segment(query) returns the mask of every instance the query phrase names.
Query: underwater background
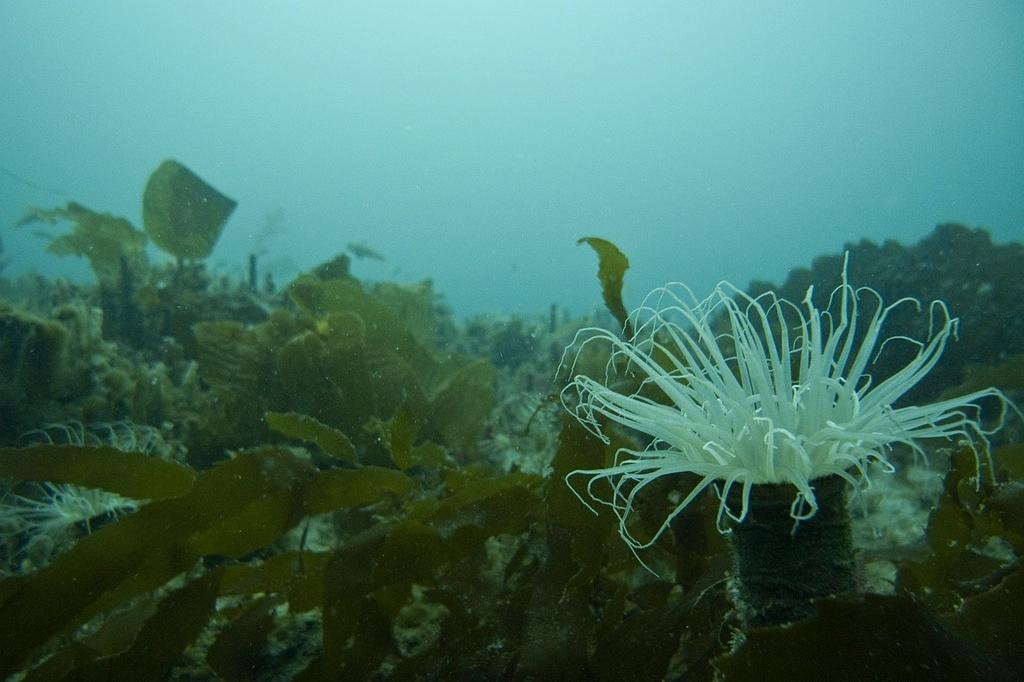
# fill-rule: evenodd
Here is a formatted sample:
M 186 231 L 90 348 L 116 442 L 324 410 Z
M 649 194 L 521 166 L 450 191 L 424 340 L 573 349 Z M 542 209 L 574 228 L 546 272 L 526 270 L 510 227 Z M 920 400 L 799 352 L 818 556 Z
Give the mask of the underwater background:
M 456 314 L 543 311 L 554 301 L 582 313 L 593 309 L 593 295 L 566 276 L 586 268 L 588 255 L 572 246 L 578 236 L 600 234 L 630 251 L 634 268 L 626 293 L 637 298 L 666 281 L 682 280 L 702 292 L 718 281 L 781 280 L 789 269 L 859 238 L 917 240 L 943 221 L 985 226 L 1000 240 L 1019 239 L 1024 215 L 1024 9 L 1017 2 L 909 2 L 303 2 L 240 7 L 233 3 L 5 2 L 0 27 L 0 141 L 3 169 L 59 193 L 47 193 L 0 174 L 0 223 L 16 220 L 25 204 L 48 204 L 68 198 L 136 220 L 144 177 L 164 158 L 179 158 L 240 204 L 210 261 L 221 269 L 242 271 L 248 252 L 266 251 L 265 265 L 289 277 L 352 242 L 366 242 L 388 260 L 357 263 L 360 277 L 434 280 Z M 13 270 L 72 268 L 40 256 L 45 245 L 27 233 L 4 235 Z
M 886 679 L 1015 680 L 1024 663 L 1024 413 L 1024 6 L 1018 3 L 532 2 L 0 3 L 0 680 L 645 680 Z M 737 455 L 708 435 L 664 477 L 601 473 L 674 450 L 671 438 L 756 404 L 796 405 L 818 385 L 837 393 L 818 405 L 826 417 L 781 421 L 762 438 L 766 453 L 791 434 L 813 453 L 856 453 L 835 475 L 808 478 L 831 507 L 797 523 L 792 484 L 757 480 L 750 514 L 728 489 L 750 473 L 707 478 L 695 467 Z M 730 412 L 710 398 L 689 415 L 677 396 L 717 379 L 745 390 Z M 782 381 L 814 345 L 810 318 L 821 322 L 837 356 Z M 781 533 L 750 551 L 751 531 L 773 516 L 760 491 L 781 489 Z M 749 423 L 712 424 L 738 443 L 769 420 L 760 406 Z M 739 352 L 746 343 L 772 380 L 756 391 Z M 696 296 L 689 307 L 654 288 L 683 281 Z M 842 552 L 811 541 L 832 526 Z M 815 580 L 831 564 L 840 579 Z

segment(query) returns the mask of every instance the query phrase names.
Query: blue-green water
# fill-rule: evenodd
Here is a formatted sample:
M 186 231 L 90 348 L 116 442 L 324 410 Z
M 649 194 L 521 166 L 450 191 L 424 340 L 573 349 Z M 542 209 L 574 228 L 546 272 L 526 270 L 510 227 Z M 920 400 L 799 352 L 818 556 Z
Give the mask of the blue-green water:
M 69 199 L 140 222 L 141 191 L 149 174 L 163 158 L 177 158 L 240 203 L 210 262 L 241 274 L 248 252 L 265 251 L 262 262 L 283 280 L 358 241 L 388 256 L 386 263 L 360 261 L 354 272 L 363 278 L 432 279 L 459 316 L 486 311 L 541 311 L 553 300 L 582 312 L 599 305 L 592 279 L 592 255 L 573 241 L 591 233 L 616 241 L 634 261 L 626 296 L 633 302 L 658 283 L 682 279 L 701 292 L 723 277 L 742 285 L 753 278 L 781 280 L 790 268 L 863 237 L 914 242 L 944 220 L 988 226 L 997 240 L 1019 239 L 1024 229 L 1024 7 L 1018 2 L 956 3 L 908 2 L 544 2 L 65 3 L 3 2 L 0 13 L 0 223 L 11 223 L 30 204 L 52 207 Z M 88 267 L 44 255 L 45 242 L 26 231 L 3 230 L 9 276 L 30 268 L 88 278 Z M 265 234 L 266 216 L 279 210 L 278 232 Z M 55 196 L 18 180 L 60 191 Z

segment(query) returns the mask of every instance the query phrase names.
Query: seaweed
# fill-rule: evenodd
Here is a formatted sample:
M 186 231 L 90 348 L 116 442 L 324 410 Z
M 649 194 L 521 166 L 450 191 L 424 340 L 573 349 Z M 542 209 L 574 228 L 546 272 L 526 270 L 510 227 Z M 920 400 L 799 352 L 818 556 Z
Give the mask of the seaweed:
M 595 578 L 605 566 L 607 557 L 606 544 L 616 526 L 616 520 L 613 514 L 596 514 L 580 503 L 568 486 L 559 485 L 553 487 L 548 493 L 546 502 L 548 523 L 567 532 L 571 531 L 568 546 L 576 570 L 565 585 L 566 590 L 579 590 Z M 559 446 L 552 463 L 552 479 L 561 482 L 570 472 L 580 468 L 604 466 L 610 461 L 611 455 L 621 443 L 605 445 L 591 435 L 575 420 L 565 416 L 562 420 Z
M 0 672 L 7 674 L 32 651 L 53 637 L 133 597 L 157 588 L 179 573 L 193 567 L 207 542 L 217 541 L 223 554 L 227 545 L 239 555 L 265 545 L 297 522 L 296 504 L 274 506 L 280 513 L 271 526 L 247 526 L 236 522 L 273 494 L 301 495 L 299 484 L 313 473 L 294 458 L 273 450 L 240 456 L 199 475 L 187 494 L 150 503 L 139 511 L 84 538 L 54 562 L 31 577 L 15 578 L 0 584 L 6 589 L 0 599 L 0 613 L 6 622 L 19 622 L 19 628 L 6 629 L 2 637 L 5 656 L 0 662 Z
M 251 678 L 253 671 L 261 669 L 265 664 L 266 654 L 263 650 L 262 645 L 270 635 L 275 625 L 274 610 L 282 601 L 281 597 L 268 597 L 258 599 L 250 605 L 221 631 L 207 653 L 207 662 L 219 677 L 229 682 L 245 682 Z
M 994 451 L 995 475 L 977 482 L 970 452 L 958 453 L 929 526 L 926 548 L 911 558 L 897 557 L 897 594 L 819 598 L 807 620 L 790 626 L 740 629 L 730 594 L 732 558 L 715 526 L 717 503 L 710 495 L 687 508 L 644 559 L 659 575 L 645 573 L 617 536 L 615 514 L 585 508 L 564 481 L 568 472 L 610 465 L 619 449 L 644 446 L 624 431 L 601 443 L 569 416 L 538 418 L 537 393 L 548 392 L 562 334 L 556 310 L 542 319 L 476 320 L 465 329 L 454 323 L 430 284 L 363 283 L 353 277 L 344 254 L 300 277 L 275 298 L 255 296 L 245 282 L 211 278 L 200 261 L 212 249 L 234 202 L 221 196 L 220 215 L 194 236 L 188 196 L 210 187 L 181 168 L 160 168 L 146 190 L 165 225 L 149 235 L 180 262 L 152 269 L 133 257 L 136 230 L 116 260 L 99 261 L 116 300 L 130 299 L 144 316 L 145 340 L 129 352 L 96 329 L 83 293 L 48 319 L 0 310 L 3 417 L 8 439 L 48 421 L 124 412 L 148 415 L 190 466 L 103 445 L 0 448 L 0 495 L 19 495 L 51 484 L 95 487 L 139 500 L 133 508 L 73 534 L 73 544 L 45 568 L 0 577 L 0 676 L 24 674 L 37 679 L 181 678 L 266 679 L 657 679 L 872 674 L 904 677 L 926 664 L 945 676 L 1006 678 L 1022 652 L 1015 619 L 1023 605 L 1019 557 L 1024 549 L 1024 461 L 1019 444 Z M 583 238 L 597 253 L 604 303 L 630 335 L 621 291 L 629 260 L 606 240 Z M 79 221 L 62 248 L 82 251 L 110 217 L 70 204 L 35 218 Z M 651 501 L 636 506 L 636 524 L 657 525 L 682 488 L 677 479 L 651 485 Z M 481 440 L 503 443 L 503 469 L 481 458 Z M 1016 390 L 1018 357 L 1002 368 L 1004 387 Z M 602 370 L 609 357 L 596 352 L 580 360 Z M 980 365 L 968 380 L 992 376 Z
M 186 467 L 154 457 L 126 452 L 107 446 L 35 445 L 23 448 L 0 448 L 0 476 L 29 481 L 47 481 L 53 483 L 66 483 L 89 488 L 99 488 L 128 497 L 141 500 L 153 500 L 180 496 L 188 492 L 195 480 L 195 473 Z
M 964 369 L 964 381 L 958 385 L 945 390 L 940 395 L 940 399 L 963 395 L 990 387 L 995 387 L 1007 392 L 1013 391 L 1017 392 L 1024 391 L 1024 352 L 1004 359 L 996 365 L 982 364 L 967 364 Z
M 785 627 L 777 626 L 750 632 L 738 650 L 718 659 L 715 665 L 726 679 L 738 681 L 773 679 L 814 679 L 824 677 L 854 680 L 871 678 L 878 679 L 922 680 L 943 679 L 972 680 L 1007 679 L 996 675 L 992 665 L 976 659 L 967 649 L 937 627 L 920 604 L 907 596 L 864 595 L 853 599 L 831 599 L 820 602 L 818 616 Z
M 21 226 L 39 222 L 54 224 L 68 221 L 74 225 L 71 233 L 55 237 L 47 247 L 48 251 L 60 256 L 73 255 L 86 257 L 102 288 L 113 290 L 120 287 L 123 273 L 130 272 L 137 274 L 145 270 L 147 263 L 145 253 L 146 235 L 138 230 L 126 219 L 109 214 L 95 212 L 76 202 L 68 202 L 64 208 L 43 209 L 32 207 L 14 225 Z
M 954 454 L 939 504 L 932 510 L 927 531 L 928 555 L 900 563 L 895 595 L 864 595 L 816 600 L 816 616 L 786 627 L 764 628 L 747 633 L 744 642 L 714 664 L 728 679 L 745 680 L 781 675 L 803 677 L 820 670 L 841 670 L 853 680 L 868 675 L 908 679 L 913 664 L 919 666 L 920 679 L 1014 680 L 1024 652 L 1024 643 L 1019 634 L 1019 614 L 1024 605 L 1024 576 L 1018 559 L 1024 549 L 1024 487 L 1020 483 L 1022 446 L 999 447 L 994 454 L 998 474 L 977 480 L 973 453 L 964 448 Z
M 355 280 L 340 278 L 326 280 L 310 276 L 304 276 L 297 279 L 288 289 L 289 298 L 311 318 L 332 320 L 331 313 L 347 314 L 346 322 L 354 314 L 364 324 L 366 344 L 386 357 L 398 356 L 403 359 L 420 378 L 427 378 L 437 367 L 437 362 L 428 348 L 420 343 L 409 329 L 404 320 L 383 301 L 368 292 Z
M 158 247 L 177 258 L 179 262 L 201 260 L 210 254 L 219 237 L 225 223 L 237 205 L 235 201 L 223 195 L 182 164 L 173 160 L 165 160 L 150 176 L 143 195 L 143 220 L 146 232 Z
M 626 441 L 604 444 L 565 418 L 552 478 L 521 474 L 497 475 L 479 466 L 450 464 L 440 475 L 440 487 L 423 488 L 422 463 L 409 464 L 414 436 L 409 413 L 400 411 L 381 425 L 405 470 L 346 462 L 346 468 L 318 469 L 302 458 L 270 447 L 241 453 L 167 492 L 165 497 L 84 539 L 39 575 L 0 581 L 0 615 L 20 624 L 2 637 L 10 672 L 47 641 L 99 616 L 102 639 L 84 639 L 78 648 L 57 647 L 44 669 L 85 679 L 128 669 L 146 651 L 153 651 L 158 677 L 215 621 L 217 630 L 205 662 L 226 679 L 243 679 L 252 665 L 280 666 L 269 645 L 294 614 L 313 611 L 324 640 L 303 679 L 365 678 L 372 675 L 438 677 L 463 669 L 484 677 L 557 675 L 571 679 L 652 679 L 681 674 L 709 680 L 716 671 L 744 680 L 776 668 L 808 672 L 833 664 L 851 671 L 898 672 L 908 659 L 932 661 L 943 674 L 1000 679 L 1019 642 L 1009 628 L 1021 590 L 1018 570 L 986 583 L 958 611 L 937 619 L 931 603 L 919 598 L 868 596 L 819 600 L 816 616 L 790 627 L 755 629 L 723 656 L 728 607 L 724 589 L 713 589 L 726 571 L 724 548 L 706 545 L 704 566 L 693 560 L 684 591 L 665 580 L 636 581 L 633 564 L 614 537 L 614 515 L 589 513 L 560 481 L 566 471 L 607 462 Z M 371 504 L 380 520 L 359 525 L 333 550 L 317 553 L 283 542 L 293 528 Z M 86 458 L 109 454 L 100 449 L 50 448 L 42 451 L 82 457 L 83 474 L 62 473 L 67 481 L 118 487 L 113 466 L 99 463 L 86 474 Z M 977 643 L 991 658 L 982 661 L 961 644 L 987 635 L 1001 637 L 996 644 Z M 990 512 L 1007 516 L 1020 507 L 1019 498 L 1009 495 Z M 961 488 L 962 472 L 949 477 L 960 508 L 973 488 Z M 713 516 L 695 508 L 683 516 L 701 520 L 688 528 L 713 527 Z M 302 435 L 311 422 L 290 414 L 285 431 Z M 492 551 L 503 544 L 513 549 L 492 569 Z M 700 547 L 690 538 L 678 536 L 676 550 Z M 211 601 L 222 597 L 236 605 L 214 611 Z M 115 619 L 113 611 L 132 603 L 141 605 Z M 997 462 L 1016 460 L 1016 452 L 998 453 Z M 319 443 L 317 427 L 299 437 Z M 45 466 L 31 475 L 49 477 L 58 474 Z
M 444 628 L 453 632 L 453 643 L 481 626 L 480 617 L 460 601 L 473 598 L 466 592 L 470 585 L 439 581 L 438 571 L 457 573 L 461 562 L 479 563 L 485 539 L 498 535 L 526 531 L 529 527 L 530 509 L 536 500 L 537 478 L 520 475 L 463 481 L 454 471 L 449 477 L 452 495 L 441 500 L 410 505 L 406 518 L 391 525 L 374 527 L 354 538 L 333 554 L 324 573 L 324 603 L 332 606 L 324 612 L 324 656 L 317 665 L 324 676 L 358 679 L 375 670 L 383 658 L 398 654 L 391 633 L 395 618 L 409 597 L 413 584 L 431 585 L 433 598 L 442 602 L 451 611 Z M 446 652 L 433 652 L 431 665 L 437 665 Z
M 967 599 L 985 591 L 1001 578 L 1006 569 L 1005 551 L 999 553 L 999 544 L 1008 543 L 1018 555 L 1024 552 L 1024 537 L 1016 530 L 1021 528 L 1022 518 L 1016 514 L 1021 508 L 1019 501 L 1020 479 L 1000 483 L 976 478 L 974 454 L 968 449 L 962 449 L 954 453 L 951 467 L 945 478 L 943 495 L 930 517 L 926 538 L 931 553 L 924 560 L 910 561 L 902 565 L 898 579 L 898 586 L 914 595 L 939 614 L 952 612 Z M 1019 468 L 1022 447 L 1000 447 L 995 453 L 997 467 L 1006 462 Z
M 363 424 L 373 415 L 389 415 L 397 406 L 399 391 L 387 392 L 381 389 L 408 385 L 404 379 L 411 378 L 400 357 L 386 368 L 397 370 L 397 377 L 380 377 L 388 383 L 375 381 L 373 366 L 369 364 L 369 351 L 366 346 L 351 346 L 341 334 L 330 332 L 323 334 L 308 330 L 289 338 L 278 351 L 274 359 L 277 375 L 277 385 L 271 387 L 272 407 L 278 409 L 284 408 L 308 414 L 358 439 Z
M 578 239 L 577 244 L 586 243 L 599 255 L 598 278 L 600 282 L 605 305 L 622 327 L 626 337 L 632 337 L 631 325 L 629 321 L 629 315 L 622 301 L 622 289 L 625 272 L 630 267 L 628 258 L 610 241 L 595 237 L 586 237 Z
M 221 570 L 215 569 L 190 582 L 181 589 L 170 593 L 158 605 L 155 614 L 143 623 L 131 646 L 126 650 L 111 656 L 101 657 L 84 666 L 79 660 L 74 670 L 74 679 L 99 681 L 113 679 L 164 680 L 171 667 L 187 648 L 206 627 L 219 593 Z
M 434 390 L 426 420 L 442 442 L 462 453 L 475 453 L 477 442 L 485 420 L 494 402 L 497 371 L 492 364 L 484 360 L 476 360 L 449 373 Z
M 68 368 L 68 348 L 72 339 L 64 327 L 51 321 L 23 313 L 0 308 L 0 429 L 4 433 L 15 433 L 26 430 L 39 422 L 46 402 L 63 397 L 70 378 Z
M 446 354 L 417 340 L 401 318 L 387 304 L 353 280 L 345 278 L 322 279 L 308 274 L 298 279 L 287 292 L 299 308 L 299 313 L 275 312 L 263 323 L 248 327 L 236 322 L 203 322 L 194 326 L 200 374 L 218 395 L 209 417 L 216 427 L 204 430 L 219 439 L 203 447 L 208 450 L 249 446 L 269 437 L 263 415 L 270 413 L 299 413 L 347 436 L 361 461 L 380 464 L 408 454 L 409 447 L 431 441 L 471 456 L 494 400 L 495 368 L 485 361 L 471 361 Z M 390 420 L 401 411 L 412 442 L 390 453 L 388 439 L 381 440 L 374 424 Z
M 352 470 L 338 469 L 321 472 L 307 487 L 302 500 L 302 508 L 306 515 L 320 514 L 345 507 L 358 507 L 377 501 L 384 491 L 400 496 L 408 494 L 412 489 L 412 483 L 409 478 L 400 472 L 387 468 L 370 466 Z
M 317 445 L 323 452 L 341 461 L 353 464 L 357 461 L 356 451 L 350 440 L 339 430 L 326 425 L 312 417 L 296 413 L 267 412 L 266 420 L 271 429 L 289 437 L 301 439 Z
M 14 224 L 18 226 L 39 222 L 54 223 L 67 222 L 74 224 L 71 232 L 51 239 L 47 251 L 60 256 L 74 255 L 87 258 L 97 280 L 99 297 L 104 313 L 104 329 L 108 336 L 137 343 L 141 341 L 143 319 L 135 298 L 137 284 L 147 271 L 148 265 L 145 250 L 147 238 L 127 220 L 110 214 L 95 212 L 75 202 L 69 202 L 64 208 L 44 209 L 30 207 L 22 218 Z

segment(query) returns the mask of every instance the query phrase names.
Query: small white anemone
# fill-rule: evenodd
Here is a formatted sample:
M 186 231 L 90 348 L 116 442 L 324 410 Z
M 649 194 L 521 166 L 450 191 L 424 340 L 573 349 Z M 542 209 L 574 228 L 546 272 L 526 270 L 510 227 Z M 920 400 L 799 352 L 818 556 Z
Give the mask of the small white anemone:
M 719 496 L 718 527 L 725 533 L 727 518 L 739 523 L 747 516 L 751 489 L 755 484 L 790 483 L 796 490 L 790 513 L 794 521 L 808 520 L 818 509 L 813 480 L 832 475 L 843 477 L 856 491 L 867 487 L 872 462 L 891 472 L 890 453 L 894 444 L 904 444 L 923 457 L 920 439 L 941 438 L 965 442 L 973 450 L 979 468 L 989 457 L 988 436 L 1001 427 L 1009 401 L 998 389 L 991 388 L 925 405 L 893 406 L 936 365 L 950 337 L 955 337 L 958 323 L 941 300 L 930 303 L 928 337 L 921 341 L 902 336 L 882 337 L 882 328 L 891 312 L 903 304 L 922 309 L 918 300 L 906 297 L 886 306 L 876 290 L 849 285 L 844 262 L 841 284 L 833 291 L 825 310 L 814 307 L 811 286 L 799 306 L 779 298 L 773 291 L 754 298 L 729 283 L 721 282 L 706 299 L 698 300 L 687 286 L 676 283 L 654 290 L 629 317 L 635 332 L 627 341 L 600 327 L 581 330 L 562 358 L 572 376 L 582 350 L 593 343 L 606 343 L 611 349 L 603 382 L 577 373 L 561 393 L 562 403 L 587 430 L 608 444 L 607 423 L 612 422 L 652 437 L 645 449 L 619 448 L 613 467 L 573 470 L 565 479 L 582 502 L 596 511 L 569 479 L 587 476 L 586 493 L 591 501 L 610 507 L 619 519 L 619 534 L 634 552 L 654 545 L 678 514 L 711 485 Z M 633 536 L 627 523 L 639 494 L 659 477 L 686 473 L 699 477 L 650 538 L 641 540 Z M 885 345 L 893 341 L 908 342 L 917 349 L 910 363 L 876 384 L 867 370 Z M 990 430 L 981 425 L 977 400 L 994 396 L 1001 404 L 1001 415 Z M 612 388 L 614 377 L 626 373 L 643 378 L 636 390 L 626 395 Z M 857 334 L 863 296 L 874 299 L 863 335 Z M 742 485 L 739 510 L 728 507 L 729 491 Z
M 0 515 L 9 521 L 7 525 L 19 531 L 28 531 L 32 534 L 44 534 L 55 540 L 59 539 L 74 526 L 82 524 L 87 535 L 92 532 L 91 521 L 99 517 L 108 516 L 114 520 L 137 510 L 139 504 L 135 501 L 107 491 L 82 487 L 70 484 L 56 484 L 45 482 L 34 485 L 37 494 L 33 496 L 10 493 L 11 503 L 0 499 Z

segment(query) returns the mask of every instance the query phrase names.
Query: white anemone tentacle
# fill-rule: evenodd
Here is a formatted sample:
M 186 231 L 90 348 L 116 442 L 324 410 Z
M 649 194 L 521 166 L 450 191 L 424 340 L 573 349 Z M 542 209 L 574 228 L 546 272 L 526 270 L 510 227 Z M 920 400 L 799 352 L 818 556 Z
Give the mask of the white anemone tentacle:
M 572 379 L 561 392 L 562 403 L 590 433 L 609 444 L 608 425 L 613 423 L 652 437 L 645 450 L 619 449 L 612 467 L 574 470 L 565 477 L 576 496 L 594 512 L 591 502 L 609 507 L 618 518 L 619 534 L 634 553 L 656 543 L 676 517 L 706 489 L 713 486 L 719 496 L 718 526 L 727 533 L 725 521 L 742 522 L 748 513 L 752 485 L 788 482 L 797 490 L 790 512 L 795 521 L 807 520 L 818 510 L 813 481 L 833 474 L 841 477 L 857 491 L 870 487 L 870 464 L 893 472 L 889 456 L 893 446 L 901 443 L 923 458 L 922 439 L 947 439 L 969 445 L 979 467 L 991 465 L 988 437 L 1002 426 L 1009 408 L 1021 414 L 999 389 L 990 388 L 924 405 L 893 406 L 934 368 L 959 324 L 941 300 L 928 305 L 929 329 L 926 339 L 882 335 L 884 325 L 894 309 L 907 305 L 923 308 L 918 300 L 906 297 L 888 305 L 869 287 L 855 288 L 847 282 L 847 257 L 844 261 L 841 284 L 832 291 L 825 309 L 814 306 L 811 286 L 799 306 L 770 292 L 753 297 L 727 282 L 720 283 L 707 298 L 699 299 L 685 285 L 674 283 L 652 291 L 629 317 L 634 335 L 626 340 L 603 328 L 581 329 L 561 359 Z M 693 474 L 696 481 L 649 538 L 639 539 L 628 524 L 638 496 L 656 479 L 675 474 Z M 886 345 L 899 342 L 917 349 L 912 360 L 876 384 L 868 370 Z M 603 382 L 575 371 L 581 352 L 592 344 L 606 344 L 610 352 Z M 990 397 L 1000 402 L 1000 415 L 988 429 L 980 423 L 979 400 Z M 613 389 L 613 379 L 624 371 L 641 381 L 629 395 Z M 874 300 L 863 332 L 858 331 L 865 296 Z M 740 510 L 729 509 L 729 492 L 741 485 Z M 576 476 L 586 477 L 585 495 L 571 484 Z

